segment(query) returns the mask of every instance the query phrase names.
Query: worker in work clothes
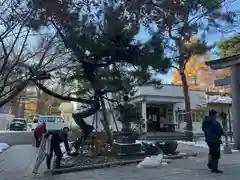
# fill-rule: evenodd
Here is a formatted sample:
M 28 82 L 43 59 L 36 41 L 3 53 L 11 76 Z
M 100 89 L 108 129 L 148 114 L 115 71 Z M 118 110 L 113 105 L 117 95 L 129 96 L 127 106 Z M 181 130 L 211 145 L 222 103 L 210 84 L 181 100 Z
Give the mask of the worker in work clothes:
M 47 137 L 50 135 L 52 135 L 50 147 L 50 153 L 47 157 L 47 168 L 50 169 L 51 169 L 51 162 L 53 154 L 53 152 L 55 153 L 56 157 L 56 167 L 54 168 L 61 168 L 61 161 L 63 154 L 61 150 L 60 144 L 64 142 L 65 148 L 68 154 L 70 154 L 70 150 L 68 142 L 68 135 L 69 129 L 70 128 L 66 127 L 61 130 L 54 131 L 50 131 L 44 136 Z
M 224 135 L 224 131 L 221 125 L 216 119 L 217 112 L 214 110 L 210 110 L 209 112 L 209 116 L 206 116 L 204 121 L 202 125 L 202 129 L 204 132 L 205 136 L 205 140 L 209 148 L 209 155 L 208 168 L 214 173 L 222 173 L 222 171 L 218 169 L 218 164 L 220 157 L 220 145 L 222 144 L 221 137 L 222 136 Z
M 47 124 L 43 123 L 39 125 L 35 128 L 34 132 L 34 136 L 36 143 L 36 147 L 39 148 L 41 141 L 43 137 L 43 134 L 47 132 L 46 125 Z

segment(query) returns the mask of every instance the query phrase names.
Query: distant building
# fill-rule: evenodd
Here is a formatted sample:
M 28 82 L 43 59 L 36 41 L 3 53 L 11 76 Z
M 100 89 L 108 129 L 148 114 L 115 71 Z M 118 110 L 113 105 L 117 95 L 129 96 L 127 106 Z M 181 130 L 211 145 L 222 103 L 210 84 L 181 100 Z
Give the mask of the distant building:
M 0 107 L 0 113 L 11 114 L 12 110 L 12 107 L 9 103 L 7 104 L 2 107 Z

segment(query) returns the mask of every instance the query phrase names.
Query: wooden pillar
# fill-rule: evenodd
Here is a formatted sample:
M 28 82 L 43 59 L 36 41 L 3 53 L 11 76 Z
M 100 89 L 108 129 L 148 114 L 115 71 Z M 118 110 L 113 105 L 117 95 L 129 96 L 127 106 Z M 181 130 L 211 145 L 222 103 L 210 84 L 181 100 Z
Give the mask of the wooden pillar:
M 147 132 L 147 104 L 145 98 L 144 98 L 141 104 L 141 114 L 143 119 L 145 123 L 145 127 L 144 132 Z
M 240 112 L 239 107 L 240 109 L 240 95 L 239 91 L 240 87 L 240 64 L 235 64 L 237 65 L 232 65 L 231 69 L 232 69 L 231 81 L 232 89 L 232 114 L 233 118 L 232 118 L 234 126 L 233 125 L 234 139 L 236 144 L 236 148 L 239 149 L 240 149 Z

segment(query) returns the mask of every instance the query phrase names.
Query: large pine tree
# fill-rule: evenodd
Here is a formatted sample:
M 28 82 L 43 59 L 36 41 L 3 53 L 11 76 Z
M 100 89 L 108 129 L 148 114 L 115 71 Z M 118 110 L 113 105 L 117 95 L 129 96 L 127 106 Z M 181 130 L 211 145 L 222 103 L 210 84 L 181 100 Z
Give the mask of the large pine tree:
M 52 91 L 35 80 L 36 85 L 45 92 L 55 97 L 65 100 L 77 101 L 87 105 L 87 109 L 78 114 L 81 119 L 89 116 L 99 110 L 101 99 L 108 93 L 115 93 L 117 92 L 130 93 L 134 86 L 152 84 L 159 85 L 161 81 L 152 77 L 157 73 L 166 73 L 171 64 L 169 60 L 164 57 L 164 51 L 162 37 L 157 34 L 153 34 L 151 38 L 145 42 L 141 42 L 136 39 L 140 29 L 140 25 L 138 17 L 132 14 L 128 13 L 124 5 L 119 1 L 104 3 L 96 3 L 90 1 L 86 4 L 79 0 L 75 1 L 65 0 L 66 1 L 52 0 L 36 0 L 32 1 L 28 1 L 28 8 L 34 11 L 33 15 L 30 20 L 28 26 L 39 32 L 44 28 L 49 27 L 50 31 L 58 34 L 59 39 L 64 45 L 71 55 L 67 61 L 71 64 L 71 68 L 66 68 L 66 73 L 62 71 L 61 75 L 68 83 L 76 85 L 70 93 L 76 97 L 63 96 Z

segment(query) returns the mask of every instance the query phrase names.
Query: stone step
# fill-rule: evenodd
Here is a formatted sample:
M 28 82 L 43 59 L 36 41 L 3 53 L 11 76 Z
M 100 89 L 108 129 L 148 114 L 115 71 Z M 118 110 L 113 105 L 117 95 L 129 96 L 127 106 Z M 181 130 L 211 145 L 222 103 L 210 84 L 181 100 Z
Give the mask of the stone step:
M 187 140 L 187 137 L 185 136 L 172 137 L 168 136 L 170 137 L 155 136 L 148 136 L 144 139 L 154 141 L 160 141 L 175 140 Z

